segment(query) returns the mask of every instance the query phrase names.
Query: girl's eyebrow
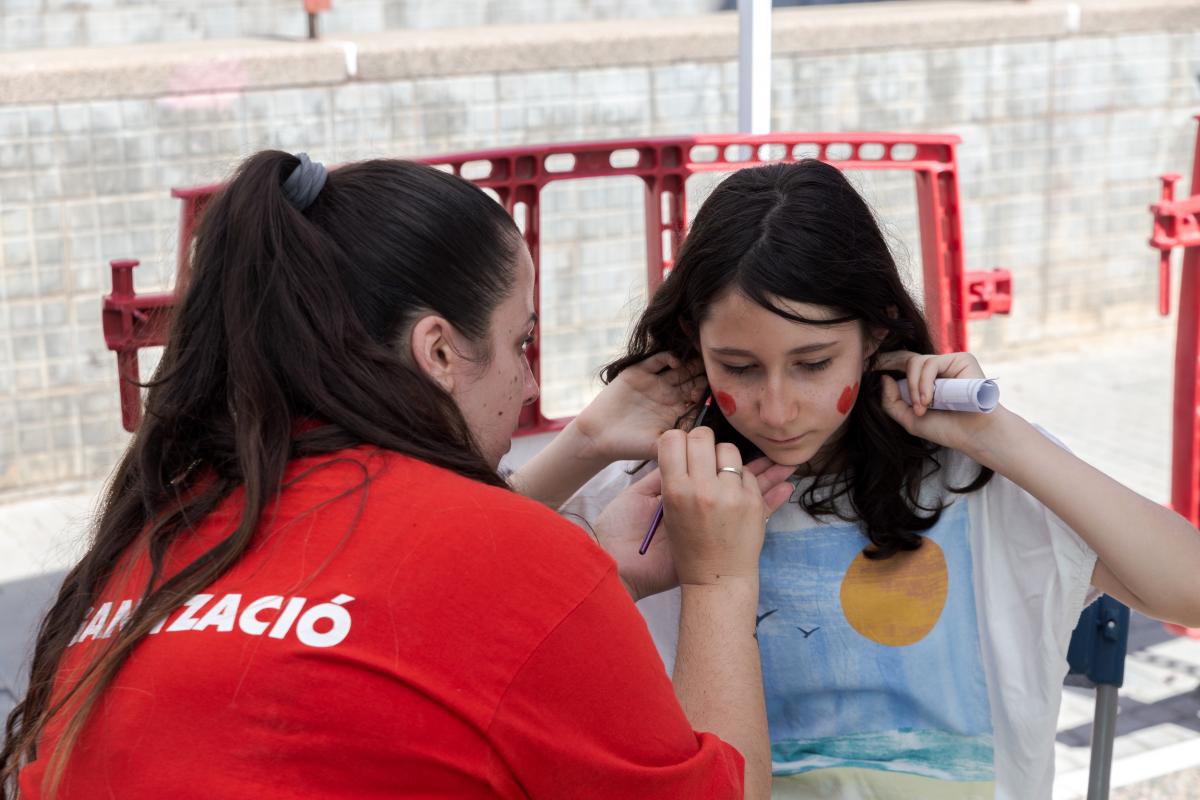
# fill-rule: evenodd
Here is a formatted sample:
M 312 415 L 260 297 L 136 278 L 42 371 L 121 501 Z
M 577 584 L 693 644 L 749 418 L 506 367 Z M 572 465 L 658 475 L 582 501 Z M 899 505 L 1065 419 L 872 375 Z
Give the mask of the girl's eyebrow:
M 788 355 L 800 355 L 809 354 L 815 352 L 834 346 L 837 342 L 832 341 L 828 342 L 815 343 L 794 348 L 788 351 Z M 750 351 L 736 348 L 726 347 L 713 347 L 708 349 L 713 353 L 720 355 L 750 357 L 755 357 L 755 354 Z

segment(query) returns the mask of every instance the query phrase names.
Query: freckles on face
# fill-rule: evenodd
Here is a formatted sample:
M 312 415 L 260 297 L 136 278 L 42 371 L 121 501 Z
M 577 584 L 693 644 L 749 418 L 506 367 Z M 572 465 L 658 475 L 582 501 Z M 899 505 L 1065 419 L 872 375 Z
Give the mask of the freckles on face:
M 856 382 L 851 386 L 845 386 L 837 402 L 837 410 L 840 414 L 845 415 L 849 413 L 857 398 L 860 386 L 860 382 Z
M 727 418 L 735 413 L 737 409 L 737 405 L 733 397 L 729 394 L 723 391 L 715 391 L 714 398 L 718 406 L 722 412 Z
M 509 388 L 509 402 L 515 402 L 517 397 L 519 397 L 521 389 L 521 375 L 514 375 Z M 503 409 L 497 413 L 497 417 L 502 417 L 506 414 Z

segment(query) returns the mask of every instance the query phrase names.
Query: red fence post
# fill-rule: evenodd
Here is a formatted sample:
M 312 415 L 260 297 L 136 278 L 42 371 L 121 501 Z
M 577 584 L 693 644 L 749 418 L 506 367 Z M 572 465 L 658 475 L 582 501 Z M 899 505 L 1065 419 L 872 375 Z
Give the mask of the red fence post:
M 1150 206 L 1153 217 L 1153 230 L 1149 245 L 1159 250 L 1159 310 L 1165 316 L 1169 311 L 1170 281 L 1170 257 L 1173 247 L 1184 248 L 1179 300 L 1174 371 L 1171 491 L 1170 507 L 1195 525 L 1200 525 L 1200 273 L 1200 130 L 1198 130 L 1194 153 L 1190 198 L 1175 200 L 1175 185 L 1181 176 L 1174 174 L 1163 175 L 1161 201 Z M 1173 633 L 1200 638 L 1200 629 L 1190 629 L 1168 623 L 1164 626 Z

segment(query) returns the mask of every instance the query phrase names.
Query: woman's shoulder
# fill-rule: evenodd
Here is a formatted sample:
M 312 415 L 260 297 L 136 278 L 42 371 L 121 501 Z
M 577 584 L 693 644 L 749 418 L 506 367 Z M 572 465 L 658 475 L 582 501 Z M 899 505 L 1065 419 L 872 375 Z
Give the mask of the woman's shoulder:
M 549 508 L 505 487 L 484 484 L 444 468 L 397 453 L 382 452 L 373 456 L 378 462 L 371 481 L 369 504 L 372 518 L 404 522 L 409 529 L 434 530 L 442 545 L 459 544 L 468 551 L 478 552 L 483 544 L 494 559 L 511 558 L 526 562 L 537 560 L 554 562 L 573 571 L 604 571 L 613 567 L 613 562 L 587 535 Z

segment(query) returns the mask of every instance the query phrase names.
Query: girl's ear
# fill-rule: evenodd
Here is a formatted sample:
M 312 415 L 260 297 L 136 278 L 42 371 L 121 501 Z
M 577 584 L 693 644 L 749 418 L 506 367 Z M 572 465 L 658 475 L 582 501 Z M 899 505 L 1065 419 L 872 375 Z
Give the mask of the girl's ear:
M 890 333 L 889 329 L 884 326 L 874 326 L 866 329 L 866 334 L 864 338 L 864 360 L 869 361 L 878 351 Z M 886 309 L 887 316 L 891 319 L 898 319 L 899 315 L 898 309 L 894 304 Z
M 882 344 L 886 339 L 889 333 L 886 327 L 879 326 L 868 329 L 864 337 L 863 346 L 863 355 L 864 361 L 870 361 L 880 348 Z
M 464 374 L 464 368 L 468 366 L 467 359 L 453 343 L 457 334 L 454 328 L 445 318 L 433 314 L 420 318 L 414 325 L 409 336 L 410 354 L 415 364 L 448 393 L 452 393 Z
M 684 319 L 680 319 L 678 323 L 684 338 L 685 349 L 683 353 L 677 355 L 686 360 L 694 358 L 700 359 L 701 350 L 697 326 L 689 320 Z

